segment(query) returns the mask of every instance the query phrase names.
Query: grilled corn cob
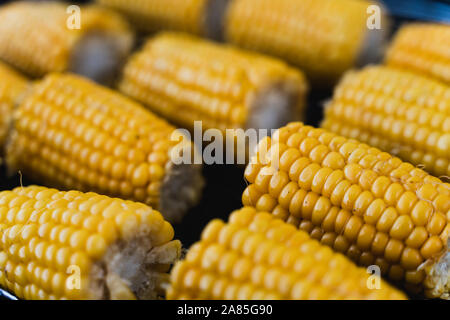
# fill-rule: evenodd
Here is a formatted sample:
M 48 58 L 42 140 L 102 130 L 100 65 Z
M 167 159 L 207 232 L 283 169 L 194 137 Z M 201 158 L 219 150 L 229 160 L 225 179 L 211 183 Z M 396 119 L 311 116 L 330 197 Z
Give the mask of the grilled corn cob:
M 168 281 L 167 272 L 173 262 L 179 258 L 181 249 L 180 242 L 173 239 L 174 233 L 171 225 L 163 219 L 160 213 L 143 204 L 111 198 L 93 193 L 83 193 L 76 191 L 63 192 L 38 186 L 31 186 L 0 192 L 0 286 L 23 299 L 154 299 L 163 294 L 162 285 Z
M 450 85 L 450 25 L 416 23 L 403 26 L 398 32 L 387 53 L 386 62 L 388 65 L 402 68 L 417 72 L 433 77 Z
M 416 165 L 422 165 L 428 171 L 437 176 L 450 176 L 450 88 L 438 82 L 416 75 L 386 67 L 369 67 L 360 72 L 348 72 L 337 88 L 332 101 L 327 108 L 325 120 L 321 123 L 323 127 L 344 136 L 357 139 L 388 152 Z
M 51 74 L 35 85 L 32 91 L 14 112 L 14 123 L 6 149 L 6 164 L 12 172 L 20 171 L 25 175 L 54 187 L 84 191 L 96 191 L 102 194 L 143 202 L 161 211 L 168 221 L 179 220 L 184 212 L 198 200 L 203 182 L 201 175 L 201 166 L 178 161 L 186 152 L 193 152 L 190 140 L 181 137 L 177 130 L 136 103 L 114 92 L 75 75 Z
M 144 1 L 134 0 L 97 0 L 98 3 L 116 9 L 128 17 L 133 24 L 139 30 L 147 32 L 153 32 L 165 29 L 182 31 L 200 35 L 206 35 L 208 31 L 205 22 L 208 5 L 211 0 L 148 0 Z
M 293 119 L 299 118 L 303 108 L 305 93 L 307 85 L 301 72 L 291 68 L 279 61 L 255 54 L 240 51 L 230 47 L 221 46 L 183 34 L 165 33 L 149 40 L 144 49 L 131 58 L 125 67 L 123 78 L 119 85 L 120 91 L 143 103 L 153 111 L 182 126 L 192 129 L 196 120 L 202 121 L 204 129 L 216 128 L 224 131 L 228 128 L 258 128 L 270 129 L 278 127 Z
M 374 2 L 354 0 L 231 0 L 224 22 L 226 41 L 239 46 L 279 57 L 300 68 L 315 82 L 333 82 L 346 70 L 356 65 L 377 60 L 386 38 L 387 30 L 387 17 L 381 16 L 382 29 L 369 30 L 367 23 L 369 18 L 368 9 Z
M 77 20 L 70 15 L 71 11 L 67 11 L 68 4 L 52 2 L 17 2 L 0 7 L 0 58 L 33 77 L 40 77 L 50 72 L 70 71 L 84 75 L 100 82 L 108 82 L 117 73 L 122 61 L 126 56 L 131 48 L 132 42 L 132 36 L 125 21 L 113 12 L 93 6 L 82 7 L 80 14 L 80 26 L 76 25 Z
M 254 206 L 257 210 L 270 212 L 275 216 L 309 233 L 312 237 L 346 255 L 361 265 L 378 265 L 383 274 L 415 291 L 424 290 L 427 296 L 449 298 L 450 283 L 449 279 L 450 185 L 401 160 L 370 146 L 334 134 L 322 129 L 317 129 L 298 123 L 293 123 L 275 132 L 273 137 L 261 141 L 258 153 L 246 169 L 245 176 L 250 184 L 242 196 L 244 206 Z
M 27 79 L 16 72 L 10 68 L 6 65 L 0 62 L 0 149 L 2 149 L 5 143 L 6 138 L 9 128 L 12 117 L 13 110 L 15 105 L 18 101 L 27 88 Z M 2 152 L 0 150 L 0 155 Z
M 244 208 L 233 213 L 228 224 L 218 220 L 211 221 L 203 232 L 201 241 L 193 245 L 184 260 L 177 263 L 171 274 L 171 284 L 167 293 L 168 299 L 240 299 L 244 300 L 255 299 L 405 299 L 403 294 L 381 281 L 379 289 L 371 289 L 369 275 L 363 268 L 359 268 L 341 254 L 333 253 L 331 249 L 310 238 L 306 233 L 273 217 L 269 213 L 259 212 L 252 208 Z

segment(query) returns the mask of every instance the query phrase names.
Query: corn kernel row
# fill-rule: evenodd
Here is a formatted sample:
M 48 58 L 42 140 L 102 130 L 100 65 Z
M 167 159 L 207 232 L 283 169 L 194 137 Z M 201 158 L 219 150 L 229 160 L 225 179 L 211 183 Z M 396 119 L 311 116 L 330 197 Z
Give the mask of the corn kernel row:
M 258 212 L 252 208 L 244 208 L 231 214 L 229 223 L 225 223 L 220 220 L 213 220 L 203 231 L 201 241 L 191 247 L 184 261 L 177 262 L 171 274 L 171 284 L 167 293 L 168 299 L 223 299 L 227 300 L 274 299 L 405 299 L 403 294 L 381 281 L 379 289 L 370 289 L 369 284 L 369 275 L 363 268 L 359 268 L 342 255 L 335 253 L 329 248 L 312 239 L 304 232 L 275 218 L 268 213 Z
M 172 240 L 174 232 L 170 224 L 164 220 L 160 213 L 143 204 L 111 198 L 93 193 L 83 193 L 76 191 L 63 192 L 42 187 L 32 186 L 27 188 L 20 187 L 11 191 L 0 192 L 0 286 L 23 299 L 127 299 L 142 298 L 144 281 L 156 281 L 150 284 L 150 291 L 145 292 L 145 298 L 156 298 L 160 295 L 155 288 L 157 281 L 164 281 L 169 266 L 180 254 L 180 241 Z M 125 271 L 128 259 L 134 259 L 135 267 Z M 146 275 L 140 274 L 140 268 L 145 269 Z M 155 259 L 155 253 L 159 253 L 160 257 Z
M 12 117 L 14 106 L 18 103 L 21 96 L 27 89 L 27 79 L 6 65 L 0 62 L 0 133 L 0 149 L 4 146 Z
M 425 290 L 427 296 L 449 298 L 448 276 L 449 269 L 445 262 L 449 254 L 448 249 L 450 210 L 450 185 L 401 160 L 368 145 L 298 123 L 291 123 L 260 143 L 260 150 L 246 169 L 245 176 L 250 184 L 242 196 L 244 206 L 254 206 L 257 210 L 270 212 L 275 216 L 307 232 L 314 238 L 345 254 L 361 265 L 379 265 L 383 274 L 394 280 L 405 283 L 410 290 Z
M 176 165 L 174 160 L 180 155 L 172 151 L 179 147 L 180 142 L 172 137 L 177 131 L 163 120 L 152 114 L 139 105 L 115 92 L 74 75 L 52 74 L 35 85 L 32 91 L 15 111 L 13 128 L 10 134 L 7 149 L 6 162 L 11 172 L 19 171 L 38 182 L 43 181 L 50 186 L 85 191 L 96 191 L 100 193 L 143 202 L 162 211 L 166 218 L 170 220 L 180 219 L 183 213 L 198 200 L 202 186 L 201 171 L 198 165 Z M 175 194 L 171 188 L 172 184 L 179 185 Z M 189 149 L 191 141 L 183 140 Z M 178 207 L 171 204 L 177 198 Z
M 386 57 L 386 61 L 387 65 L 401 68 L 416 72 L 433 77 L 450 85 L 450 57 L 449 53 L 450 47 L 450 25 L 443 25 L 428 23 L 415 23 L 403 26 L 398 32 L 388 50 Z
M 431 173 L 437 176 L 450 176 L 450 87 L 438 82 L 410 73 L 383 66 L 367 67 L 361 71 L 348 73 L 337 87 L 332 101 L 327 108 L 322 127 L 347 137 L 354 138 L 395 155 L 418 166 L 422 166 Z

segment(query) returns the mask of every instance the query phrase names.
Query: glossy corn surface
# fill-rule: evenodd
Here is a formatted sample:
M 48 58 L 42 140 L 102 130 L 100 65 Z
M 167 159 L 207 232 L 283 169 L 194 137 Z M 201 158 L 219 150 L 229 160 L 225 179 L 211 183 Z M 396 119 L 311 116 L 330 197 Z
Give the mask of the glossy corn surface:
M 70 68 L 72 54 L 78 42 L 85 35 L 92 32 L 100 34 L 104 33 L 115 34 L 129 38 L 128 26 L 124 20 L 113 12 L 93 6 L 82 7 L 80 12 L 70 11 L 71 15 L 67 13 L 67 5 L 56 2 L 15 2 L 1 7 L 0 12 L 0 58 L 28 75 L 35 77 L 40 77 L 50 72 L 64 71 Z M 79 13 L 79 19 L 75 16 Z
M 442 24 L 422 23 L 406 24 L 399 30 L 387 52 L 386 61 L 388 65 L 393 66 L 427 75 L 450 85 L 450 26 Z
M 180 249 L 180 243 L 172 240 L 174 233 L 170 224 L 164 220 L 160 213 L 143 204 L 111 198 L 93 193 L 83 193 L 76 191 L 63 192 L 42 187 L 32 186 L 0 192 L 0 286 L 22 299 L 95 299 L 106 298 L 103 292 L 99 292 L 97 286 L 103 276 L 100 271 L 102 263 L 107 263 L 114 243 L 121 243 L 122 247 L 126 247 L 128 242 L 138 236 L 144 236 L 151 240 L 152 246 L 158 247 L 170 244 Z M 132 297 L 131 292 L 129 296 L 121 296 L 128 299 Z
M 327 108 L 322 127 L 326 129 L 347 137 L 356 139 L 395 155 L 422 168 L 438 177 L 450 176 L 450 87 L 436 81 L 411 73 L 384 66 L 367 67 L 359 72 L 350 72 L 345 76 L 336 89 L 332 101 Z
M 190 36 L 176 33 L 164 33 L 149 40 L 143 49 L 131 58 L 125 67 L 124 75 L 119 87 L 121 92 L 138 100 L 154 111 L 175 123 L 191 129 L 195 120 L 202 121 L 204 129 L 215 128 L 223 130 L 230 128 L 246 128 L 252 113 L 256 113 L 257 96 L 269 87 L 278 85 L 288 92 L 293 91 L 293 99 L 288 103 L 294 110 L 294 114 L 302 114 L 307 85 L 302 73 L 275 59 L 216 44 Z M 278 110 L 274 109 L 273 117 L 277 117 Z
M 15 105 L 19 102 L 20 97 L 24 94 L 27 89 L 27 79 L 5 64 L 0 61 L 0 133 L 0 149 L 4 147 L 6 139 L 11 123 L 12 116 Z
M 153 32 L 161 30 L 175 30 L 187 32 L 200 35 L 206 35 L 206 29 L 204 21 L 207 7 L 209 0 L 144 0 L 97 0 L 98 3 L 117 10 L 125 15 L 132 22 L 133 26 L 142 31 L 149 32 Z
M 354 66 L 362 49 L 367 30 L 366 22 L 368 16 L 366 11 L 371 2 L 365 1 L 344 0 L 340 1 L 317 0 L 232 0 L 229 6 L 225 20 L 225 37 L 227 41 L 238 46 L 272 55 L 279 57 L 300 68 L 313 80 L 334 80 L 344 71 Z
M 448 253 L 450 209 L 450 186 L 414 166 L 375 148 L 321 129 L 317 129 L 298 123 L 291 123 L 274 134 L 272 138 L 261 141 L 259 153 L 246 169 L 245 176 L 250 184 L 242 196 L 244 206 L 254 206 L 258 211 L 266 211 L 308 233 L 314 238 L 351 258 L 355 262 L 363 266 L 378 265 L 383 274 L 395 281 L 405 284 L 410 290 L 423 291 L 430 297 L 448 297 L 448 288 L 445 283 L 436 283 L 434 272 L 426 269 Z M 444 264 L 442 268 L 443 275 L 447 278 L 449 270 Z
M 268 213 L 258 212 L 252 208 L 244 208 L 233 213 L 228 224 L 218 220 L 211 221 L 204 230 L 200 241 L 191 247 L 184 261 L 177 263 L 171 274 L 171 284 L 167 294 L 169 299 L 224 299 L 228 300 L 241 299 L 245 300 L 256 299 L 373 299 L 404 299 L 405 296 L 381 280 L 379 290 L 369 288 L 370 276 L 364 268 L 359 268 L 341 254 L 334 253 L 331 249 L 310 238 L 306 232 L 296 230 L 296 228 L 277 219 Z
M 10 171 L 14 172 L 18 171 L 36 181 L 41 181 L 48 185 L 67 190 L 95 191 L 99 193 L 142 202 L 159 209 L 161 205 L 162 189 L 164 182 L 168 181 L 173 167 L 172 147 L 180 145 L 177 139 L 171 140 L 177 131 L 169 124 L 148 111 L 140 105 L 117 93 L 78 76 L 67 74 L 51 74 L 34 86 L 33 90 L 16 110 L 14 116 L 14 125 L 7 148 L 6 161 Z M 181 198 L 181 184 L 177 198 Z

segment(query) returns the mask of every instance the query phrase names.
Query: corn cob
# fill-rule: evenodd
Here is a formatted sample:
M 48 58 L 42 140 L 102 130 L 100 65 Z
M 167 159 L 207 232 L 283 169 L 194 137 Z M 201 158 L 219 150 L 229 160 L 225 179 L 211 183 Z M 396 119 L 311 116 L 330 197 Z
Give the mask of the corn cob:
M 198 201 L 202 187 L 201 166 L 178 161 L 185 152 L 191 152 L 192 143 L 187 139 L 179 140 L 180 133 L 173 127 L 132 101 L 114 92 L 75 75 L 51 74 L 35 85 L 32 91 L 15 111 L 13 126 L 6 149 L 6 164 L 12 172 L 19 171 L 37 181 L 43 181 L 50 186 L 62 189 L 73 189 L 83 191 L 91 191 L 146 203 L 162 212 L 167 220 L 173 221 L 179 220 L 184 212 Z
M 171 272 L 171 284 L 167 292 L 167 299 L 223 299 L 227 300 L 238 299 L 246 300 L 255 299 L 405 299 L 403 294 L 381 281 L 379 289 L 369 289 L 370 276 L 363 268 L 359 268 L 341 254 L 333 253 L 331 249 L 310 238 L 307 234 L 265 212 L 258 212 L 252 208 L 244 208 L 231 214 L 230 222 L 226 224 L 220 220 L 211 221 L 203 232 L 201 241 L 193 245 L 188 252 L 185 260 L 177 263 Z
M 100 82 L 107 82 L 117 73 L 122 61 L 131 49 L 132 43 L 132 36 L 125 21 L 121 17 L 110 11 L 93 6 L 82 7 L 80 14 L 80 29 L 72 28 L 72 22 L 76 22 L 66 11 L 68 4 L 52 2 L 17 2 L 0 7 L 0 58 L 33 77 L 40 77 L 50 72 L 70 71 L 84 75 Z
M 381 30 L 369 30 L 367 26 L 368 15 L 366 10 L 374 2 L 355 0 L 231 0 L 224 22 L 226 41 L 239 46 L 279 57 L 304 70 L 310 79 L 315 82 L 327 83 L 335 81 L 346 70 L 358 64 L 376 61 L 384 44 L 387 32 L 387 17 L 380 18 L 383 25 Z
M 379 150 L 321 129 L 317 129 L 298 123 L 291 123 L 260 142 L 259 152 L 245 170 L 245 177 L 250 184 L 242 196 L 244 206 L 254 206 L 257 210 L 270 212 L 275 216 L 309 233 L 312 237 L 346 255 L 361 265 L 378 265 L 383 274 L 417 292 L 424 290 L 427 296 L 449 298 L 450 283 L 449 279 L 450 185 L 399 159 Z
M 167 272 L 173 262 L 179 258 L 181 249 L 180 242 L 173 239 L 174 233 L 171 225 L 163 219 L 160 213 L 143 204 L 111 198 L 93 193 L 83 193 L 76 191 L 66 192 L 35 186 L 17 188 L 11 191 L 0 191 L 0 286 L 23 299 L 154 299 L 164 294 L 162 286 L 169 281 Z
M 354 138 L 395 155 L 416 165 L 422 165 L 428 171 L 437 176 L 450 176 L 450 88 L 438 82 L 419 76 L 387 67 L 369 67 L 359 72 L 350 72 L 346 75 L 337 88 L 332 101 L 327 108 L 325 119 L 322 124 L 324 128 L 350 138 Z
M 146 45 L 143 50 L 132 57 L 125 67 L 124 75 L 119 85 L 120 91 L 143 103 L 148 107 L 171 121 L 192 130 L 195 120 L 202 121 L 204 129 L 216 128 L 224 131 L 228 128 L 261 128 L 268 129 L 277 128 L 289 121 L 300 117 L 303 109 L 305 93 L 307 85 L 301 72 L 291 68 L 279 61 L 259 55 L 237 50 L 231 47 L 221 46 L 183 34 L 165 33 L 152 38 Z
M 403 26 L 397 33 L 387 53 L 386 62 L 388 65 L 406 69 L 424 74 L 433 77 L 450 85 L 450 25 L 416 23 Z
M 141 31 L 148 32 L 153 32 L 166 29 L 182 31 L 200 35 L 206 35 L 207 31 L 205 24 L 205 16 L 207 7 L 210 0 L 148 0 L 144 1 L 134 0 L 97 0 L 98 3 L 117 10 L 127 16 L 136 28 Z
M 27 79 L 22 76 L 6 65 L 0 62 L 0 149 L 2 149 L 5 143 L 7 134 L 10 124 L 12 117 L 13 110 L 15 105 L 18 101 L 27 88 Z

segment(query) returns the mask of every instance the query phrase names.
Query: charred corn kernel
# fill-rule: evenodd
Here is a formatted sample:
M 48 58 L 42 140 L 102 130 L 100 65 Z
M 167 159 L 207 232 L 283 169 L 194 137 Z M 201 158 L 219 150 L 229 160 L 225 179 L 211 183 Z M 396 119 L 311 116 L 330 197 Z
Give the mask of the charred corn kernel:
M 404 71 L 382 66 L 374 66 L 355 72 L 348 72 L 335 91 L 332 102 L 327 107 L 325 119 L 322 123 L 322 127 L 346 137 L 358 139 L 363 142 L 391 153 L 417 166 L 422 166 L 429 172 L 437 176 L 450 176 L 450 87 L 436 81 Z M 410 179 L 407 183 L 412 187 L 423 184 L 419 176 Z M 405 205 L 405 211 L 409 211 L 415 203 L 406 198 L 400 202 Z M 374 180 L 377 194 L 385 192 L 379 188 L 387 185 L 381 181 Z M 402 168 L 391 174 L 400 180 L 405 172 Z M 364 161 L 359 164 L 363 166 L 370 165 L 370 161 L 376 161 L 365 155 Z M 401 186 L 392 187 L 387 196 L 401 191 Z M 391 167 L 394 163 L 379 164 L 379 170 Z M 391 206 L 396 206 L 392 201 L 388 201 Z M 413 168 L 405 167 L 407 171 Z M 423 213 L 428 210 L 418 210 Z M 427 206 L 425 202 L 420 206 Z
M 207 31 L 205 17 L 209 0 L 148 0 L 144 1 L 136 0 L 129 0 L 125 1 L 119 0 L 97 0 L 98 3 L 117 10 L 127 16 L 134 26 L 141 31 L 149 32 L 153 32 L 161 30 L 175 30 L 187 32 L 200 35 L 206 35 Z
M 367 27 L 367 11 L 372 2 L 348 0 L 341 1 L 319 0 L 232 0 L 228 8 L 224 24 L 226 41 L 239 46 L 279 57 L 300 68 L 314 81 L 334 81 L 346 70 L 355 66 L 357 62 L 374 60 L 373 56 L 385 38 L 386 27 L 376 31 L 370 31 Z
M 383 273 L 395 280 L 409 285 L 420 286 L 427 296 L 449 298 L 448 265 L 449 254 L 448 243 L 449 239 L 450 185 L 380 150 L 354 140 L 344 138 L 324 130 L 296 123 L 287 126 L 274 133 L 265 143 L 260 143 L 258 153 L 246 169 L 245 176 L 249 184 L 242 197 L 244 205 L 254 207 L 258 210 L 270 209 L 273 216 L 283 220 L 307 232 L 314 238 L 345 254 L 357 263 L 364 265 L 377 264 Z M 291 166 L 279 166 L 280 161 L 261 161 L 259 156 L 274 145 L 288 141 L 295 137 L 298 152 Z M 281 176 L 290 178 L 283 179 L 278 188 L 283 188 L 277 198 L 272 196 L 270 187 L 273 180 L 278 181 Z M 410 273 L 424 271 L 423 279 L 415 275 Z M 327 158 L 331 153 L 335 160 L 331 164 Z M 278 154 L 278 160 L 283 158 L 287 150 Z M 322 157 L 314 158 L 319 150 L 323 153 Z M 301 160 L 305 165 L 297 165 Z M 286 214 L 279 215 L 280 210 Z
M 300 117 L 303 109 L 304 99 L 307 85 L 301 72 L 289 67 L 280 61 L 255 54 L 216 44 L 186 35 L 173 33 L 164 33 L 149 40 L 143 49 L 131 58 L 125 67 L 124 75 L 119 87 L 122 92 L 145 104 L 149 108 L 175 123 L 191 129 L 194 125 L 194 121 L 202 121 L 203 130 L 213 128 L 221 130 L 239 128 L 255 128 L 268 129 L 277 128 L 291 119 Z
M 91 191 L 146 203 L 162 211 L 167 219 L 173 221 L 181 218 L 185 211 L 198 200 L 203 183 L 200 165 L 191 165 L 181 161 L 184 154 L 194 151 L 191 142 L 186 138 L 180 140 L 171 138 L 179 132 L 177 130 L 136 103 L 118 94 L 75 75 L 52 74 L 36 84 L 29 94 L 15 111 L 14 122 L 7 148 L 6 162 L 11 172 L 19 171 L 37 181 L 44 181 L 51 186 L 84 191 Z M 99 202 L 93 201 L 84 205 L 91 206 L 97 212 L 109 212 L 107 201 Z M 156 151 L 160 155 L 156 162 L 149 156 Z M 95 137 L 102 137 L 100 143 Z M 100 223 L 92 220 L 89 224 Z M 78 218 L 78 223 L 82 223 L 82 219 Z
M 171 273 L 171 284 L 166 294 L 169 299 L 279 299 L 405 299 L 404 295 L 383 281 L 379 290 L 369 289 L 370 274 L 341 255 L 312 239 L 304 232 L 275 218 L 271 214 L 246 207 L 231 214 L 228 224 L 218 220 L 211 221 L 203 231 L 201 240 L 192 246 L 184 260 L 177 263 Z
M 448 45 L 450 38 L 450 26 L 442 24 L 424 23 L 411 23 L 401 27 L 387 51 L 386 60 L 387 65 L 401 68 L 416 72 L 433 77 L 450 85 L 450 58 L 448 55 Z
M 76 191 L 66 192 L 35 186 L 17 188 L 11 191 L 0 192 L 0 210 L 8 210 L 16 218 L 24 203 L 29 204 L 30 218 L 22 224 L 0 215 L 1 236 L 0 244 L 0 287 L 23 299 L 154 299 L 160 296 L 161 281 L 166 275 L 157 268 L 162 264 L 171 264 L 180 257 L 181 249 L 180 242 L 173 239 L 173 229 L 158 212 L 143 204 L 111 198 L 93 193 L 84 193 Z M 94 213 L 92 203 L 107 202 L 113 210 Z M 82 222 L 94 217 L 98 220 L 98 228 L 85 228 Z M 61 220 L 51 219 L 49 223 L 45 217 L 52 216 L 57 212 L 64 212 L 65 219 Z M 116 219 L 124 215 L 135 223 L 127 225 L 126 233 L 122 232 L 124 226 L 123 219 Z M 81 215 L 81 223 L 75 226 L 71 223 L 72 218 Z
M 27 90 L 27 79 L 0 61 L 0 115 L 1 113 L 0 122 L 0 149 L 4 146 L 12 117 L 14 106 L 18 103 L 22 94 Z
M 92 76 L 95 80 L 102 81 L 108 76 L 113 76 L 121 61 L 127 54 L 131 48 L 132 42 L 132 35 L 127 24 L 122 18 L 111 11 L 94 6 L 83 6 L 80 11 L 69 11 L 72 15 L 67 13 L 67 4 L 54 2 L 22 2 L 5 5 L 0 10 L 0 58 L 16 67 L 31 76 L 38 77 L 50 72 L 56 72 L 68 70 L 82 74 Z

